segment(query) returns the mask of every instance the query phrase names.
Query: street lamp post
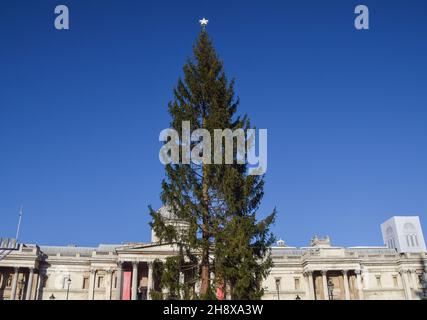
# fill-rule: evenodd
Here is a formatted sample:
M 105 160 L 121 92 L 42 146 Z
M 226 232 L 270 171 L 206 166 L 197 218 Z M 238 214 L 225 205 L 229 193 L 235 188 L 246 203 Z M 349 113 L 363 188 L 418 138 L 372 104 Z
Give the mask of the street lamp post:
M 69 290 L 71 282 L 70 275 L 67 280 L 67 291 L 66 300 L 68 300 L 69 294 Z

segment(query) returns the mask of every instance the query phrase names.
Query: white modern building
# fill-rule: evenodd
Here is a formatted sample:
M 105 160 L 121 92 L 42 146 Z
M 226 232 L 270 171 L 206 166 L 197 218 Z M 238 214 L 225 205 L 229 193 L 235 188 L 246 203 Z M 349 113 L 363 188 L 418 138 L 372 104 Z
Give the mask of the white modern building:
M 350 247 L 346 248 L 332 245 L 329 237 L 322 238 L 314 237 L 307 247 L 298 248 L 288 246 L 281 240 L 272 249 L 274 266 L 262 285 L 265 291 L 263 299 L 302 299 L 333 300 L 392 299 L 427 299 L 427 255 L 424 239 L 418 217 L 393 217 L 380 226 L 386 246 L 374 247 Z M 41 246 L 34 244 L 18 244 L 12 240 L 2 240 L 0 252 L 0 299 L 41 300 L 49 299 L 96 300 L 124 299 L 145 300 L 151 298 L 150 291 L 158 290 L 159 282 L 153 274 L 153 264 L 164 262 L 166 258 L 177 253 L 172 246 L 159 244 L 153 232 L 150 243 L 128 243 L 116 245 L 100 245 L 96 247 L 56 246 Z M 187 281 L 188 275 L 182 274 L 181 281 Z M 197 283 L 193 289 L 197 293 Z
M 384 243 L 390 248 L 396 249 L 398 253 L 413 252 L 426 252 L 426 247 L 420 222 L 419 217 L 415 216 L 396 216 L 391 218 L 382 224 L 381 225 L 381 229 Z

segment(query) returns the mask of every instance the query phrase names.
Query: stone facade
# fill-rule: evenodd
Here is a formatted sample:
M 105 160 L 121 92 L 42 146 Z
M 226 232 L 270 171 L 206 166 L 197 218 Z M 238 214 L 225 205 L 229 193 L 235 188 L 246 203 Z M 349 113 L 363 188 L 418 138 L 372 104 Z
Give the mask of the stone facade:
M 27 244 L 18 244 L 2 241 L 2 248 L 0 252 L 0 299 L 31 300 L 61 299 L 80 300 L 113 300 L 124 299 L 143 300 L 150 299 L 150 291 L 155 286 L 157 281 L 153 276 L 153 264 L 155 260 L 164 261 L 167 257 L 176 254 L 176 249 L 171 246 L 158 244 L 153 233 L 152 241 L 148 243 L 132 243 L 116 245 L 100 245 L 96 247 L 58 246 L 42 246 Z M 265 291 L 263 299 L 315 299 L 320 300 L 427 299 L 427 252 L 407 252 L 399 253 L 395 248 L 379 247 L 332 247 L 329 237 L 323 238 L 313 237 L 309 247 L 298 248 L 286 246 L 282 240 L 272 248 L 274 266 L 262 285 Z M 184 275 L 181 281 L 185 281 Z
M 416 253 L 397 253 L 396 250 L 383 247 L 352 247 L 348 248 L 319 245 L 314 245 L 306 248 L 272 247 L 274 267 L 264 283 L 265 294 L 263 299 L 305 299 L 328 300 L 352 300 L 403 299 L 427 299 L 427 256 L 426 252 Z

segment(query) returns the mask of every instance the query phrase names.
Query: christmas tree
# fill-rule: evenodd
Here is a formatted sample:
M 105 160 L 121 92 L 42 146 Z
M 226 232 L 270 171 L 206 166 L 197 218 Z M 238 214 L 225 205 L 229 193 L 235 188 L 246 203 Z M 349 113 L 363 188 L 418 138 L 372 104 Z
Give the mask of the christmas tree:
M 162 243 L 172 244 L 178 248 L 179 255 L 167 262 L 163 269 L 161 286 L 168 289 L 169 295 L 163 298 L 182 299 L 198 298 L 205 299 L 215 298 L 215 292 L 217 288 L 234 299 L 256 299 L 261 297 L 262 293 L 261 283 L 271 269 L 270 247 L 274 240 L 270 227 L 275 218 L 275 210 L 263 220 L 258 220 L 256 216 L 264 193 L 264 176 L 248 175 L 248 166 L 245 161 L 238 161 L 238 142 L 233 140 L 233 164 L 209 164 L 205 161 L 207 152 L 212 160 L 214 151 L 210 148 L 202 148 L 198 151 L 203 154 L 201 163 L 186 162 L 184 152 L 180 153 L 180 163 L 170 163 L 165 166 L 166 176 L 162 183 L 161 200 L 171 215 L 167 217 L 149 207 L 152 218 L 151 226 Z M 185 130 L 182 122 L 187 121 L 190 130 L 205 129 L 214 137 L 214 129 L 247 129 L 251 128 L 248 116 L 236 116 L 239 100 L 234 97 L 234 81 L 227 78 L 222 63 L 217 54 L 205 28 L 203 27 L 193 49 L 193 58 L 188 60 L 183 69 L 184 77 L 179 79 L 174 91 L 174 99 L 169 103 L 168 110 L 172 118 L 170 126 L 182 136 Z M 180 281 L 178 271 L 185 276 L 185 281 Z M 197 146 L 198 141 L 191 141 L 191 147 Z M 224 147 L 221 151 L 224 155 Z M 182 145 L 183 141 L 177 142 Z

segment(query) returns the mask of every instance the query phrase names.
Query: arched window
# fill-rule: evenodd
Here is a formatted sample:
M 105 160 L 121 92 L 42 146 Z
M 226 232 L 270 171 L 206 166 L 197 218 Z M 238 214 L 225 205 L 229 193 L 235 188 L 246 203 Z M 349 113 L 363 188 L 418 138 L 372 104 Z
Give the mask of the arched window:
M 411 231 L 415 230 L 415 228 L 413 224 L 409 222 L 408 222 L 404 224 L 404 229 L 407 231 Z

